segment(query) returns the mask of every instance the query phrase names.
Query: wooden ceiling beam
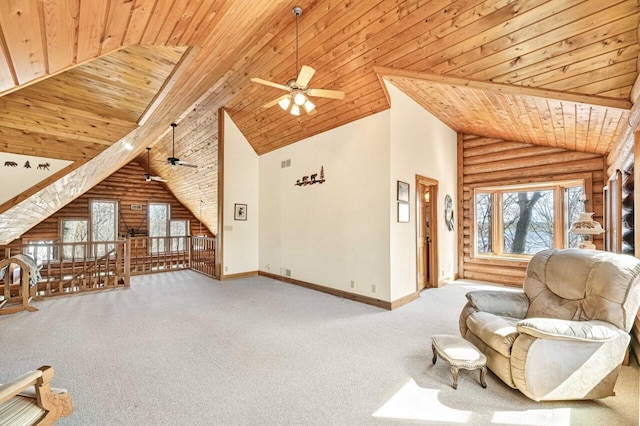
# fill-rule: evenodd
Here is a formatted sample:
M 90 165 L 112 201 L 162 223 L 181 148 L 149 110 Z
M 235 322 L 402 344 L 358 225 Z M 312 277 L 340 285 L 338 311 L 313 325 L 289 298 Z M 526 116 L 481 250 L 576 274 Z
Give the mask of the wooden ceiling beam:
M 183 54 L 179 61 L 165 80 L 160 89 L 156 94 L 138 121 L 138 125 L 143 126 L 149 118 L 157 109 L 167 96 L 182 75 L 187 70 L 190 63 L 191 63 L 200 49 L 193 47 L 189 47 Z
M 450 86 L 462 86 L 480 90 L 484 90 L 504 94 L 530 96 L 547 99 L 551 99 L 604 107 L 621 110 L 629 111 L 632 105 L 631 102 L 625 99 L 619 99 L 590 95 L 585 95 L 580 93 L 564 92 L 558 90 L 544 89 L 533 87 L 483 81 L 419 72 L 386 67 L 373 66 L 374 70 L 377 74 L 393 76 L 417 79 Z

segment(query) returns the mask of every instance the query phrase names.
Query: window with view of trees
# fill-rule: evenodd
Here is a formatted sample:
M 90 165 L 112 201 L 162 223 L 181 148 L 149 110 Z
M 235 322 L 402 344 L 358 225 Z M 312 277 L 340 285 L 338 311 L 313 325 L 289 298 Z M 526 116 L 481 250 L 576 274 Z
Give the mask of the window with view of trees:
M 170 235 L 173 237 L 186 237 L 188 234 L 188 220 L 170 220 Z M 172 238 L 172 252 L 185 251 L 185 238 Z
M 61 223 L 61 227 L 62 243 L 74 243 L 78 242 L 85 243 L 88 241 L 88 220 L 84 219 L 63 219 Z M 63 245 L 63 259 L 80 258 L 85 257 L 85 245 L 83 244 L 74 246 L 68 245 Z
M 164 237 L 168 236 L 170 207 L 169 204 L 150 203 L 148 207 L 149 225 L 149 237 Z M 165 252 L 165 240 L 161 238 L 151 238 L 151 252 Z
M 577 247 L 580 241 L 578 237 L 568 233 L 570 223 L 575 221 L 584 208 L 579 195 L 583 193 L 583 183 L 579 181 L 531 185 L 530 187 L 520 186 L 493 188 L 478 188 L 475 192 L 475 251 L 477 255 L 517 256 L 522 255 L 532 255 L 542 250 L 550 248 Z
M 58 252 L 57 245 L 53 245 L 57 241 L 49 240 L 42 240 L 40 241 L 26 241 L 26 247 L 24 247 L 23 252 L 33 258 L 36 264 L 40 264 L 44 262 L 47 262 L 58 259 Z
M 111 242 L 117 240 L 117 201 L 93 200 L 91 203 L 91 238 L 93 243 L 104 242 Z M 114 244 L 99 244 L 94 247 L 96 257 L 101 257 L 115 248 Z
M 170 220 L 170 205 L 163 203 L 150 203 L 148 208 L 149 220 L 149 236 L 157 238 L 152 238 L 150 247 L 152 252 L 164 252 L 168 250 L 175 252 L 185 250 L 185 238 L 171 238 L 168 244 L 167 239 L 157 237 L 184 237 L 188 236 L 189 230 L 189 224 L 187 220 Z

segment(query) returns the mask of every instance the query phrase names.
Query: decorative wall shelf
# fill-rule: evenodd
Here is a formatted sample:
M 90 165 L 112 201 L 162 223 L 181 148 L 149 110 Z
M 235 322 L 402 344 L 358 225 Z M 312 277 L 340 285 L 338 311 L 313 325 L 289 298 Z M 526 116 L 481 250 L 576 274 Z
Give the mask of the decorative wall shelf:
M 301 186 L 312 185 L 317 183 L 321 184 L 325 182 L 323 165 L 322 167 L 321 165 L 321 169 L 319 173 L 319 177 L 318 178 L 318 173 L 315 173 L 308 176 L 304 176 L 295 183 L 296 186 Z

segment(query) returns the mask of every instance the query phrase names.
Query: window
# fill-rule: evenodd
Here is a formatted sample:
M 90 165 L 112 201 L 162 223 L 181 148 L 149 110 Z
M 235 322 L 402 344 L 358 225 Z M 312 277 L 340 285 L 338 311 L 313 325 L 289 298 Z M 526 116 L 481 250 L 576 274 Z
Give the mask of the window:
M 188 236 L 189 231 L 188 220 L 170 220 L 170 233 L 171 237 L 184 237 Z M 185 251 L 185 242 L 186 238 L 172 238 L 171 241 L 172 246 L 171 248 L 172 252 L 180 252 Z
M 93 200 L 91 203 L 91 239 L 93 243 L 104 242 L 111 242 L 117 240 L 117 201 Z M 94 246 L 95 256 L 99 257 L 103 256 L 115 248 L 115 244 L 99 244 Z
M 149 237 L 165 237 L 169 235 L 169 220 L 170 208 L 169 204 L 150 203 L 148 207 L 149 223 Z M 165 252 L 165 238 L 151 238 L 151 250 L 153 253 L 158 252 Z
M 575 221 L 585 207 L 579 197 L 583 192 L 584 183 L 580 181 L 568 181 L 542 184 L 478 188 L 474 191 L 475 203 L 475 254 L 481 256 L 504 256 L 508 257 L 529 256 L 548 248 L 577 247 L 580 241 L 578 237 L 568 233 L 571 222 Z
M 185 251 L 185 238 L 160 238 L 163 237 L 185 237 L 189 235 L 189 220 L 170 220 L 170 205 L 163 203 L 150 203 L 148 208 L 149 222 L 149 236 L 152 237 L 150 249 L 152 253 L 164 252 L 168 250 L 172 252 Z M 170 246 L 165 245 L 170 244 Z
M 24 253 L 32 257 L 38 265 L 54 260 L 58 259 L 58 249 L 57 245 L 53 245 L 57 242 L 56 241 L 50 240 L 42 240 L 38 241 L 25 241 L 24 244 L 28 244 L 23 249 Z
M 84 219 L 62 219 L 61 224 L 61 233 L 62 243 L 84 243 L 88 242 L 88 220 Z M 86 245 L 84 244 L 77 245 L 64 245 L 62 250 L 64 259 L 80 258 L 84 258 Z

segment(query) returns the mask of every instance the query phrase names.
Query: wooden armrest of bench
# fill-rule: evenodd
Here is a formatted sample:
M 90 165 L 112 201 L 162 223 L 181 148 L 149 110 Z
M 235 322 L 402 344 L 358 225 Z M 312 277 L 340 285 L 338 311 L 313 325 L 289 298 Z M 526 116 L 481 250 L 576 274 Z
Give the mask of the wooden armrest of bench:
M 22 375 L 17 378 L 6 384 L 0 385 L 0 403 L 6 402 L 6 401 L 30 387 L 35 385 L 37 380 L 42 376 L 42 371 L 38 370 L 30 371 Z

